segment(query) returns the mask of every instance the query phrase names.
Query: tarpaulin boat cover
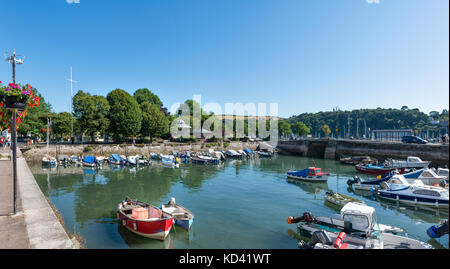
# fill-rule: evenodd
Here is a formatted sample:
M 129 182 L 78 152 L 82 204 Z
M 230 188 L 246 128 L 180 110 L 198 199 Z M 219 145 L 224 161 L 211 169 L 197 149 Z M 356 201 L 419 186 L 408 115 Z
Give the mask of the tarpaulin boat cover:
M 305 170 L 295 171 L 291 171 L 287 172 L 287 174 L 295 176 L 303 176 L 303 177 L 307 176 L 309 171 L 307 170 L 309 169 L 303 169 Z
M 245 148 L 244 151 L 249 154 L 253 154 L 253 151 L 248 148 Z
M 122 160 L 121 156 L 117 154 L 112 154 L 111 156 L 115 162 L 116 160 L 117 162 Z
M 84 162 L 89 163 L 95 163 L 95 157 L 93 156 L 86 156 L 83 160 Z

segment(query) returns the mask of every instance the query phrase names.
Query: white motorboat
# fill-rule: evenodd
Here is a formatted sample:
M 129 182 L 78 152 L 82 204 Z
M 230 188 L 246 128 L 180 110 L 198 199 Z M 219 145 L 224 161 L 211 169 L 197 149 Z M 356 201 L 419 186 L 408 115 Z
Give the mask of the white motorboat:
M 449 169 L 447 168 L 442 168 L 434 169 L 433 167 L 433 169 L 439 177 L 440 176 L 445 176 L 445 180 L 447 180 L 448 182 L 449 176 Z
M 416 180 L 411 183 L 408 182 L 403 175 L 394 175 L 388 181 L 380 183 L 380 188 L 377 192 L 378 196 L 382 198 L 415 205 L 430 206 L 438 208 L 449 208 L 449 190 L 441 187 L 430 186 L 424 185 L 421 180 Z
M 226 151 L 225 154 L 227 156 L 233 158 L 241 158 L 242 156 L 241 154 L 234 150 L 230 149 Z
M 424 168 L 419 170 L 413 171 L 402 175 L 405 177 L 405 178 L 410 184 L 414 182 L 414 180 L 421 180 L 425 185 L 429 185 L 432 186 L 437 184 L 438 185 L 443 181 L 447 178 L 446 177 L 437 175 L 432 169 L 428 168 Z
M 431 162 L 432 161 L 423 161 L 418 157 L 411 156 L 406 158 L 408 159 L 406 160 L 397 160 L 389 159 L 385 161 L 386 166 L 394 169 L 409 168 L 425 168 L 429 166 Z

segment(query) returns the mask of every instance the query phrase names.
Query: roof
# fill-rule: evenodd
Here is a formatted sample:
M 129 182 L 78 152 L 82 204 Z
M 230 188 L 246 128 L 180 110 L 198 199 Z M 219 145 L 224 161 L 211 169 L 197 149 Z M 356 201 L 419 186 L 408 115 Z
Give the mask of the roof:
M 375 213 L 375 209 L 372 207 L 359 203 L 349 202 L 351 203 L 348 203 L 340 210 L 342 216 L 345 213 L 349 213 L 353 211 L 353 212 L 366 215 L 370 215 Z

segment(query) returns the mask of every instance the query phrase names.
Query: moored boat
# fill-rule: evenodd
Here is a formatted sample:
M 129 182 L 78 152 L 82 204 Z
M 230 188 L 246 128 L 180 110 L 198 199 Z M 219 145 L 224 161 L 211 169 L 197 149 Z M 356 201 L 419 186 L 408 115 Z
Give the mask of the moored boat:
M 409 183 L 402 175 L 393 175 L 388 181 L 380 183 L 380 189 L 376 192 L 379 197 L 404 203 L 416 205 L 436 207 L 437 208 L 449 208 L 449 190 L 444 188 L 424 185 L 422 181 L 416 179 L 413 183 Z
M 171 229 L 174 223 L 174 218 L 156 207 L 140 201 L 127 198 L 125 198 L 118 206 L 117 216 L 121 224 L 130 231 L 138 235 L 159 240 L 165 240 Z
M 325 201 L 330 203 L 336 206 L 341 208 L 346 205 L 346 204 L 351 202 L 364 204 L 365 203 L 361 200 L 353 197 L 338 193 L 333 192 L 335 191 L 329 190 L 331 191 L 327 191 L 324 196 Z
M 351 186 L 353 185 L 355 189 L 359 190 L 363 190 L 372 191 L 377 190 L 380 186 L 381 183 L 390 179 L 394 174 L 395 173 L 388 172 L 382 176 L 378 175 L 376 179 L 362 179 L 357 176 L 354 176 L 353 179 L 349 179 L 347 182 L 348 185 Z
M 438 185 L 447 178 L 445 177 L 447 176 L 440 176 L 435 173 L 432 169 L 428 168 L 425 168 L 418 170 L 403 174 L 403 175 L 407 181 L 411 183 L 415 180 L 420 180 L 426 185 L 431 185 L 429 186 Z
M 124 165 L 126 164 L 126 160 L 123 159 L 120 155 L 116 154 L 112 154 L 110 158 L 108 158 L 108 162 L 111 164 L 116 165 Z
M 314 217 L 308 212 L 303 213 L 302 217 L 289 217 L 286 221 L 290 224 L 298 223 L 297 227 L 300 234 L 306 237 L 313 239 L 312 235 L 316 235 L 312 244 L 301 243 L 298 247 L 305 248 L 346 249 L 398 249 L 402 248 L 407 249 L 426 249 L 433 248 L 429 244 L 404 236 L 396 235 L 405 231 L 403 229 L 392 226 L 380 224 L 377 221 L 375 209 L 364 204 L 349 202 L 340 210 L 340 219 L 327 217 Z
M 385 163 L 386 165 L 395 169 L 408 168 L 425 168 L 429 166 L 431 162 L 432 161 L 423 161 L 418 157 L 411 156 L 404 160 L 399 160 L 387 159 Z
M 130 166 L 136 166 L 138 163 L 137 157 L 135 156 L 128 156 L 126 160 L 127 160 L 127 164 Z
M 207 156 L 194 156 L 190 158 L 191 162 L 195 163 L 204 164 L 219 164 L 220 162 L 220 160 L 216 158 Z
M 83 162 L 83 166 L 90 167 L 96 167 L 97 165 L 96 161 L 94 156 L 85 156 L 83 159 L 82 164 Z
M 360 172 L 370 174 L 382 175 L 386 173 L 391 171 L 396 170 L 396 169 L 386 165 L 380 165 L 366 164 L 362 163 L 362 164 L 355 165 L 355 169 Z M 400 173 L 404 173 L 404 168 L 402 168 L 400 172 Z
M 320 182 L 327 181 L 329 173 L 324 173 L 321 168 L 314 167 L 310 167 L 308 168 L 303 170 L 295 171 L 289 171 L 286 173 L 287 177 L 294 179 L 310 181 L 315 181 Z
M 161 205 L 161 209 L 163 212 L 168 214 L 174 217 L 175 221 L 175 225 L 177 225 L 189 231 L 194 220 L 194 215 L 192 212 L 180 205 L 175 202 L 175 198 L 171 198 L 169 202 L 169 203 Z
M 57 161 L 56 158 L 52 157 L 48 155 L 42 158 L 42 165 L 45 166 L 55 166 L 57 165 Z

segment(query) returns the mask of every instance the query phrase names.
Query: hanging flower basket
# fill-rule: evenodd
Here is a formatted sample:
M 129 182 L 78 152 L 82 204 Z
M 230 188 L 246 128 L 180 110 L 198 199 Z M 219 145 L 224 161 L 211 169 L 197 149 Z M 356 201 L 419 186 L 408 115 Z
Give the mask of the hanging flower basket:
M 30 107 L 36 107 L 40 105 L 40 101 L 38 96 L 36 96 L 37 90 L 28 84 L 25 86 L 18 84 L 9 83 L 7 86 L 2 84 L 0 80 L 0 129 L 10 128 L 13 117 L 13 110 L 17 110 L 18 112 L 16 120 L 16 128 L 20 125 L 24 119 L 27 113 L 27 109 Z
M 39 105 L 39 98 L 33 95 L 32 87 L 30 85 L 22 86 L 19 84 L 9 83 L 8 86 L 3 86 L 0 80 L 0 95 L 1 97 L 0 101 L 3 105 L 3 108 L 8 109 L 17 109 L 20 111 L 24 111 L 28 105 L 32 106 Z
M 4 96 L 3 99 L 3 107 L 7 109 L 16 109 L 19 111 L 24 111 L 27 105 L 26 100 L 24 100 L 20 97 L 16 96 Z

